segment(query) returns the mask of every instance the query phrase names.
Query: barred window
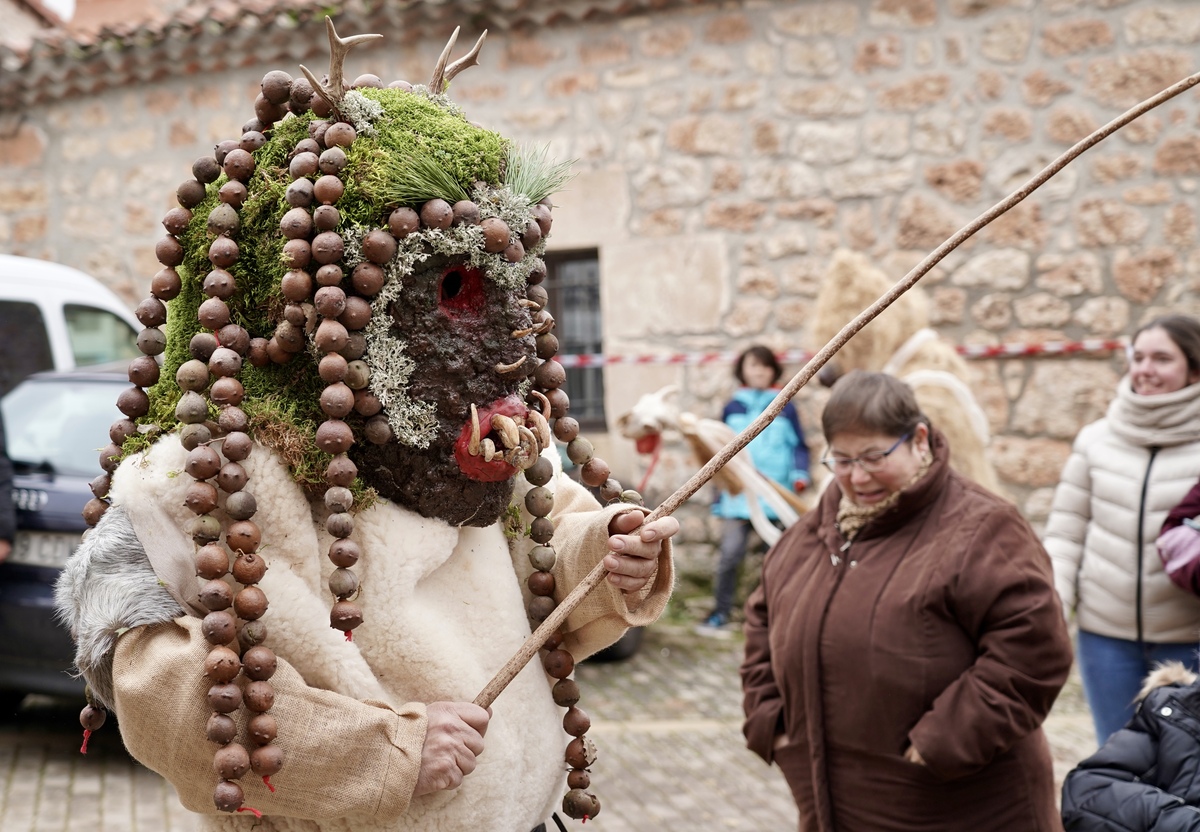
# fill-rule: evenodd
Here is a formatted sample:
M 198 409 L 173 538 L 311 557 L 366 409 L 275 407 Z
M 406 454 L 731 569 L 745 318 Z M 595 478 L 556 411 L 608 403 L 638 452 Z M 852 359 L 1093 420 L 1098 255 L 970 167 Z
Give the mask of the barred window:
M 545 258 L 547 267 L 546 287 L 549 298 L 550 311 L 557 323 L 555 334 L 559 339 L 559 355 L 599 354 L 603 352 L 598 253 L 594 250 L 548 253 Z M 565 390 L 571 401 L 570 413 L 586 430 L 605 429 L 603 368 L 599 367 L 567 368 Z

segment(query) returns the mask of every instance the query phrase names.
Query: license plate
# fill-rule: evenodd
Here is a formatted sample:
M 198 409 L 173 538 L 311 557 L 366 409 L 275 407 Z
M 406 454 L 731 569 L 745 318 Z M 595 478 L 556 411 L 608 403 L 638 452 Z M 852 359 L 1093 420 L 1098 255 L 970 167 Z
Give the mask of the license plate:
M 64 567 L 69 557 L 81 541 L 81 535 L 77 533 L 45 532 L 26 532 L 18 531 L 8 562 L 38 566 L 60 568 Z

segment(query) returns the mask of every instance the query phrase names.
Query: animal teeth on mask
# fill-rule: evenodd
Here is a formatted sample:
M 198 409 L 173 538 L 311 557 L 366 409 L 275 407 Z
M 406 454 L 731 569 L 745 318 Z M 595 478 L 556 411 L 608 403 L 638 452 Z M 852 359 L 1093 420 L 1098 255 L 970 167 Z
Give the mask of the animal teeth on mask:
M 476 405 L 470 404 L 471 422 L 471 436 L 467 451 L 473 456 L 478 456 L 481 451 L 481 430 Z
M 521 298 L 516 302 L 521 306 L 535 310 L 539 310 L 542 308 L 540 304 L 528 298 Z
M 552 446 L 552 434 L 551 429 L 547 420 L 540 412 L 531 410 L 528 414 L 528 422 L 532 427 L 538 439 L 540 447 L 544 449 Z
M 551 405 L 547 397 L 540 391 L 534 389 L 530 391 L 531 395 L 538 399 L 541 404 L 541 414 L 544 420 L 548 421 L 551 417 L 552 413 Z M 550 446 L 547 443 L 546 447 Z
M 518 339 L 526 337 L 534 332 L 534 328 L 526 328 L 512 331 L 511 336 L 514 339 Z
M 549 332 L 553 329 L 555 322 L 553 318 L 549 318 L 542 323 L 539 327 L 535 329 L 535 334 L 545 334 Z
M 518 430 L 520 437 L 520 448 L 523 450 L 529 450 L 531 458 L 536 459 L 542 448 L 540 444 L 538 436 L 529 428 L 523 425 L 519 425 Z
M 499 364 L 494 365 L 494 370 L 500 375 L 504 375 L 513 372 L 522 366 L 526 362 L 526 357 L 522 356 L 519 360 L 510 364 Z
M 514 420 L 501 414 L 494 414 L 491 419 L 491 425 L 493 429 L 498 432 L 506 448 L 515 448 L 519 446 L 520 442 L 519 428 Z
M 490 462 L 498 455 L 493 441 L 489 438 L 484 438 L 481 442 L 481 448 L 483 457 L 485 462 Z

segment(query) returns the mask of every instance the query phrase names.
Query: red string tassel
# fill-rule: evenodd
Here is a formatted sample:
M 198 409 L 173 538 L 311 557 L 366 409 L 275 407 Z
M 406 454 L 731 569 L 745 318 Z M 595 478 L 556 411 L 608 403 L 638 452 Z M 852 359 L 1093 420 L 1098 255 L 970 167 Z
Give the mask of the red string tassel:
M 347 630 L 345 633 L 345 640 L 348 642 L 353 642 L 352 631 Z
M 256 818 L 261 819 L 263 815 L 261 811 L 250 807 L 240 807 L 235 811 L 240 812 L 249 812 L 254 814 Z
M 91 729 L 84 729 L 83 734 L 83 742 L 80 749 L 80 753 L 86 755 L 87 753 L 87 748 L 90 737 L 92 733 Z
M 271 793 L 275 793 L 276 789 L 270 782 L 268 775 L 262 777 L 263 782 L 267 786 Z

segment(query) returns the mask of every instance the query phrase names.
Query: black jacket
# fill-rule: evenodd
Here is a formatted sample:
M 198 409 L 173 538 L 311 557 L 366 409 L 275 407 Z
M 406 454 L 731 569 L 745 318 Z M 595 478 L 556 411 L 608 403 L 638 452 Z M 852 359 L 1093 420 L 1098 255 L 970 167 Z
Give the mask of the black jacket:
M 1079 764 L 1067 777 L 1063 787 L 1062 812 L 1066 832 L 1200 832 L 1200 681 L 1189 684 L 1170 684 L 1152 689 L 1129 724 L 1111 737 L 1099 751 Z M 1185 671 L 1176 664 L 1175 675 Z
M 16 517 L 12 498 L 13 484 L 13 468 L 6 451 L 3 423 L 0 420 L 0 540 L 14 541 L 16 531 Z

